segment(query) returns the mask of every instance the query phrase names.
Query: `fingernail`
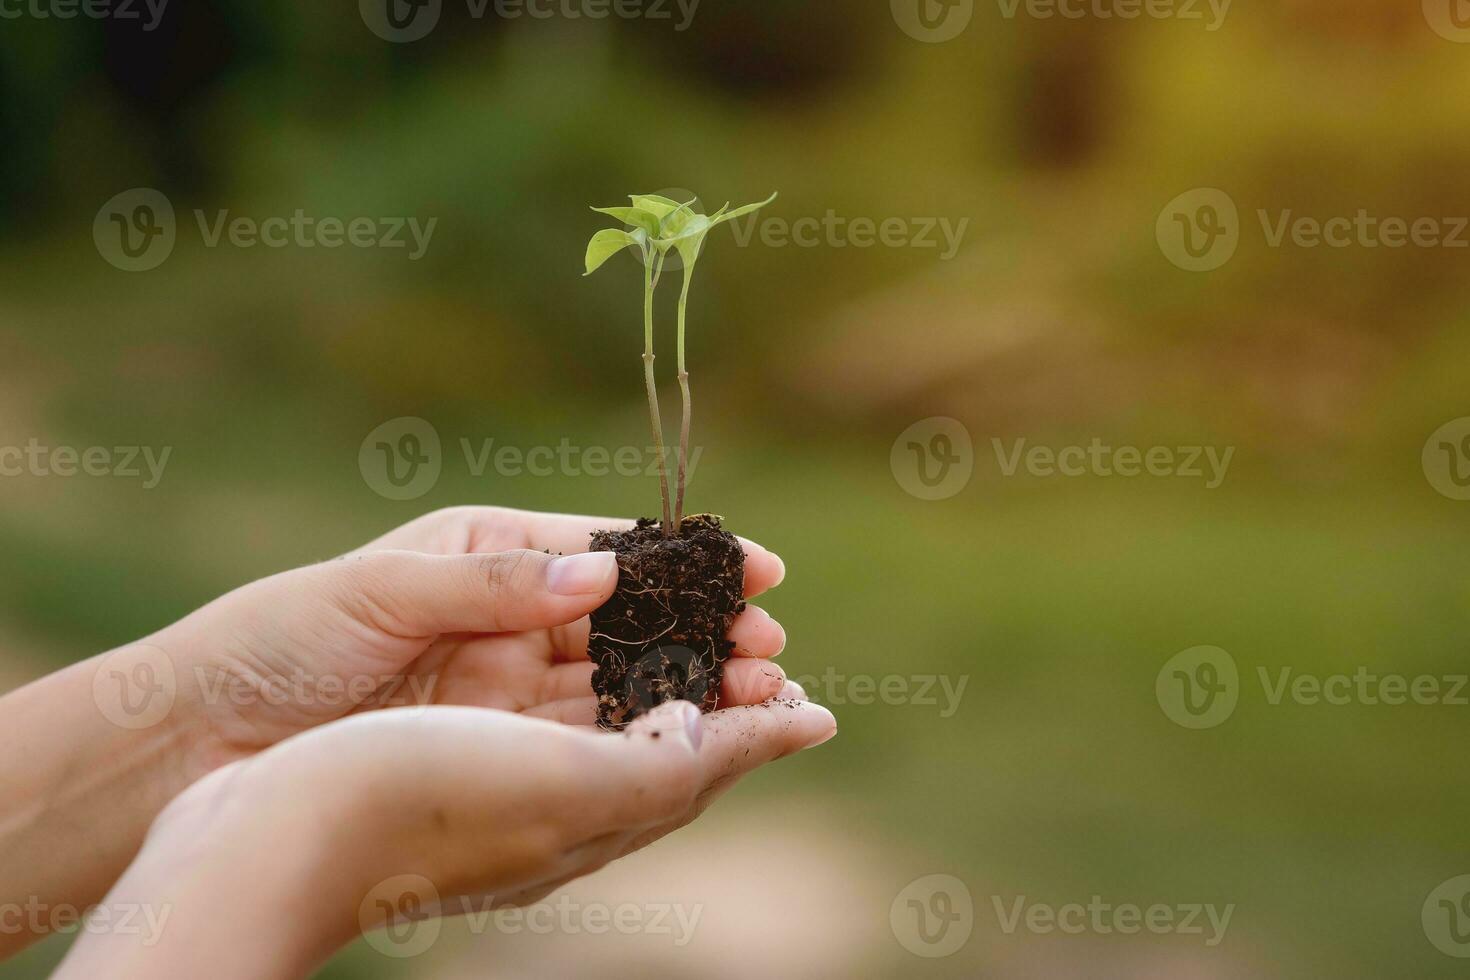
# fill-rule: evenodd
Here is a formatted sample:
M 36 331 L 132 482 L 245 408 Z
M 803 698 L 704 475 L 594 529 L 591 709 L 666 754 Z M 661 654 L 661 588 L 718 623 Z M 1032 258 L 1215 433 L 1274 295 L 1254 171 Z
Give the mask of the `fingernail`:
M 830 725 L 826 726 L 822 733 L 808 742 L 806 748 L 810 749 L 826 743 L 835 737 L 837 733 L 837 726 L 835 717 L 826 709 L 816 705 L 812 705 L 805 710 L 819 712 L 826 715 L 830 721 Z
M 784 700 L 793 700 L 804 701 L 808 700 L 808 696 L 802 686 L 795 681 L 787 680 L 779 693 L 778 698 Z
M 771 625 L 779 637 L 779 643 L 776 652 L 773 656 L 778 656 L 785 649 L 787 642 L 787 635 L 785 629 L 779 622 L 767 614 L 767 617 Z
M 567 596 L 587 595 L 605 591 L 616 582 L 616 556 L 611 552 L 590 552 L 557 558 L 547 569 L 546 580 L 548 590 L 555 594 Z
M 747 552 L 763 552 L 776 561 L 777 569 L 777 576 L 771 587 L 779 585 L 784 580 L 786 573 L 784 562 L 778 555 L 761 545 L 742 536 L 737 536 L 743 547 Z
M 703 733 L 703 727 L 702 714 L 698 708 L 691 704 L 684 707 L 684 724 L 687 737 L 694 750 L 698 751 L 702 745 Z

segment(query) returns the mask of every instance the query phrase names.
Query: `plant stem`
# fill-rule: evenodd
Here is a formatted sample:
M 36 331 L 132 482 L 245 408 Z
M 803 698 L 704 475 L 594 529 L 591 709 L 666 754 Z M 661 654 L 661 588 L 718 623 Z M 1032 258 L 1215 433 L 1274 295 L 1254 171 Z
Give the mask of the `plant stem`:
M 678 304 L 677 343 L 678 379 L 681 391 L 682 411 L 677 477 L 677 495 L 674 516 L 674 534 L 679 533 L 684 513 L 684 503 L 686 484 L 686 466 L 688 457 L 692 407 L 685 356 L 685 327 L 687 299 L 693 270 L 692 265 L 686 264 L 684 271 L 683 284 Z
M 654 285 L 657 275 L 649 250 L 644 248 L 645 277 L 645 348 L 643 356 L 645 378 L 651 426 L 658 458 L 658 470 L 663 514 L 662 531 L 665 538 L 673 534 L 667 471 L 658 398 L 654 372 L 653 333 L 653 309 Z M 658 272 L 661 272 L 663 260 L 661 255 L 658 259 Z

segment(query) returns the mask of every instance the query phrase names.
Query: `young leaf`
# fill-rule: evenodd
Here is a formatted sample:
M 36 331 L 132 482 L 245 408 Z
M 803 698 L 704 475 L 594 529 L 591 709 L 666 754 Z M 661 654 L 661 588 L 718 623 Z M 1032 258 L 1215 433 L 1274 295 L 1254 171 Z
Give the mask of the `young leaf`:
M 630 199 L 635 207 L 649 212 L 661 219 L 670 212 L 680 207 L 680 203 L 658 195 L 630 195 Z
M 630 226 L 641 229 L 652 237 L 658 236 L 660 231 L 660 224 L 658 216 L 644 209 L 636 207 L 617 207 L 599 208 L 595 207 L 590 210 L 612 216 Z
M 641 246 L 647 239 L 646 234 L 640 229 L 630 232 L 620 229 L 606 229 L 595 234 L 589 243 L 585 257 L 586 275 L 590 275 L 616 253 L 629 246 Z
M 708 217 L 691 213 L 686 220 L 680 222 L 677 230 L 672 234 L 655 242 L 663 251 L 672 246 L 677 249 L 686 268 L 692 267 L 699 255 L 702 245 L 707 233 L 712 226 Z
M 778 193 L 774 193 L 766 201 L 755 204 L 747 205 L 725 213 L 712 220 L 712 224 L 718 224 L 723 223 L 753 212 L 769 204 L 776 199 Z

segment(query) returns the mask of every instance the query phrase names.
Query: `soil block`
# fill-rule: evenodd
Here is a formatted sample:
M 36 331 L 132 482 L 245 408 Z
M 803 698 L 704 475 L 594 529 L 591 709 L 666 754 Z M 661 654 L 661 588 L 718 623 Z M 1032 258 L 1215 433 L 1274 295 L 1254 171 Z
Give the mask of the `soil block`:
M 717 707 L 725 663 L 734 645 L 725 638 L 735 617 L 743 608 L 744 553 L 736 537 L 722 529 L 720 518 L 710 515 L 685 516 L 677 536 L 664 537 L 659 521 L 641 518 L 633 530 L 593 532 L 590 550 L 616 552 L 619 571 L 618 587 L 610 599 L 591 614 L 589 655 L 594 664 L 593 687 L 598 699 L 598 725 L 615 731 L 656 706 L 672 700 L 689 700 L 708 713 Z

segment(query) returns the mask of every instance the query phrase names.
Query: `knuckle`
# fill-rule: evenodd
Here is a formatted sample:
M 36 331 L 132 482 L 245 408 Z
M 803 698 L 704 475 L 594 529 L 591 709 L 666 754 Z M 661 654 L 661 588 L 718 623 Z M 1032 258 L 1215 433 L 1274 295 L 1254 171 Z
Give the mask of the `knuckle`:
M 371 626 L 390 631 L 396 630 L 400 619 L 395 610 L 394 597 L 398 591 L 393 584 L 403 576 L 411 573 L 414 557 L 406 552 L 385 551 L 370 553 L 321 567 L 320 579 L 329 598 L 340 608 L 356 619 Z
M 506 551 L 477 556 L 476 573 L 492 597 L 501 596 L 512 592 L 525 578 L 533 561 L 534 553 L 526 551 Z

